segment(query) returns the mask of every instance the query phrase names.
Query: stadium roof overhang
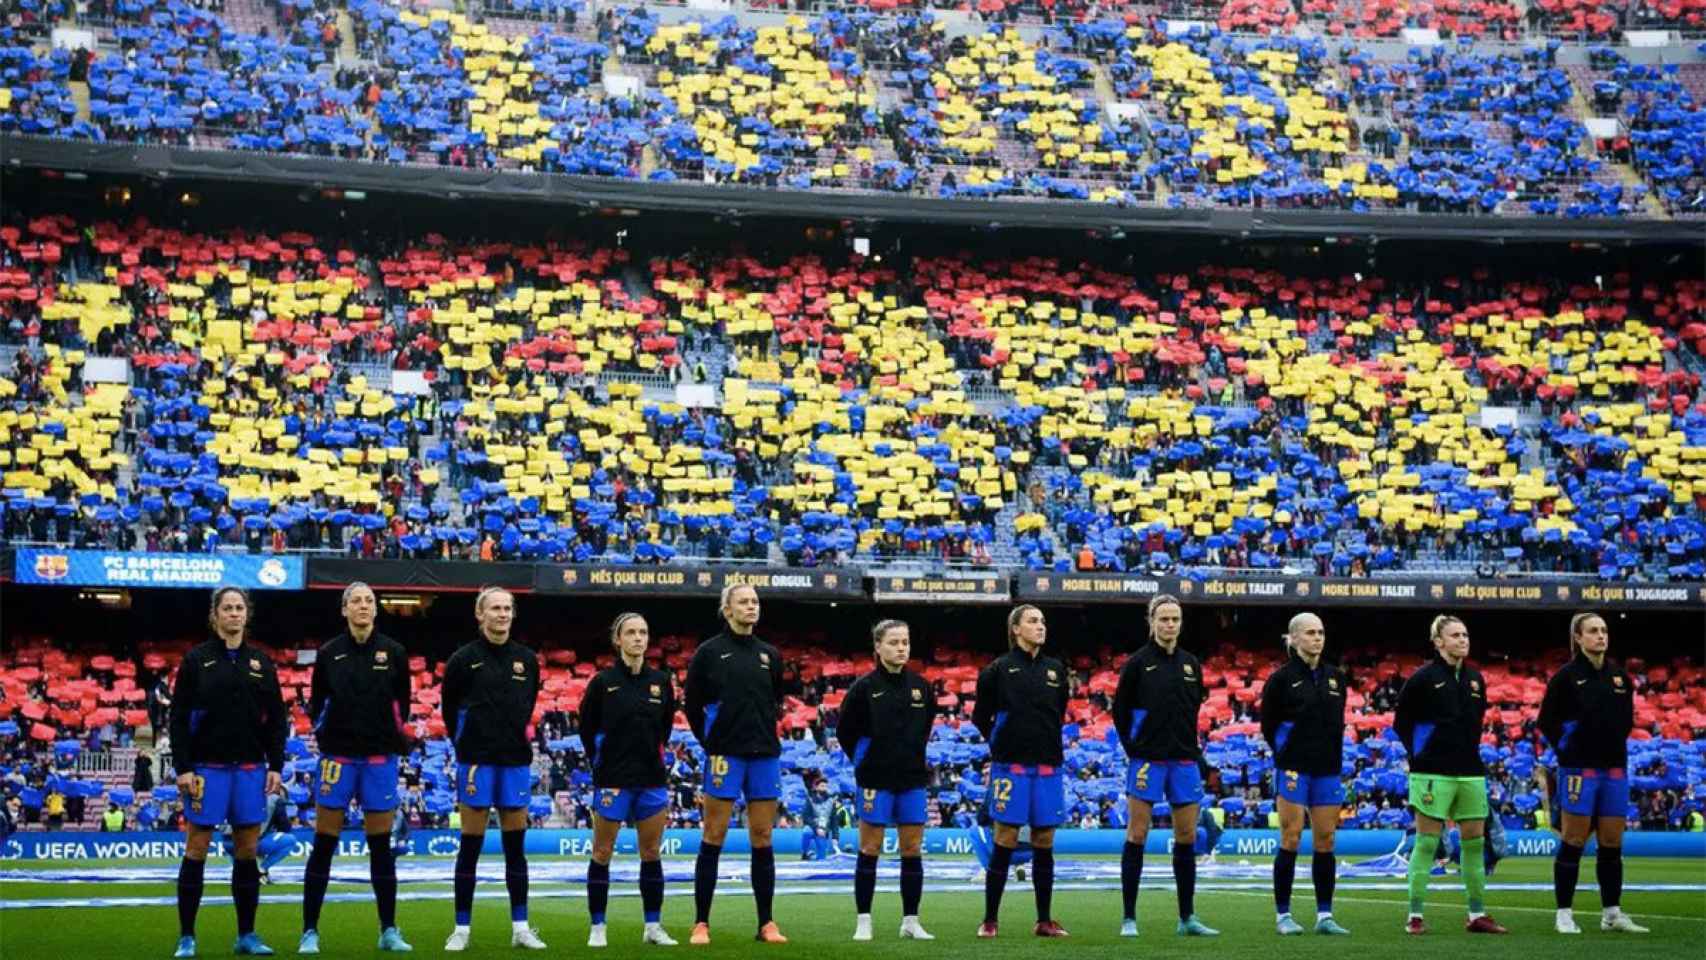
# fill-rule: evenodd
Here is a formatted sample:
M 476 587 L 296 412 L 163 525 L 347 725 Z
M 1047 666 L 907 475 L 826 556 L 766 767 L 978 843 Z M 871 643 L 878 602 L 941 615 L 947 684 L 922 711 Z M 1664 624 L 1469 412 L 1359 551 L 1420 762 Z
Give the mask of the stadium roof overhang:
M 996 228 L 1121 230 L 1129 233 L 1248 238 L 1366 237 L 1454 240 L 1526 244 L 1581 242 L 1659 244 L 1706 243 L 1706 220 L 1582 219 L 1390 213 L 1355 214 L 1338 211 L 1129 207 L 1061 200 L 943 200 L 896 194 L 814 193 L 744 187 L 412 165 L 381 165 L 368 162 L 238 151 L 204 150 L 154 145 L 96 143 L 0 134 L 0 160 L 6 167 L 95 172 L 191 182 L 244 182 L 435 197 L 451 201 L 488 200 L 591 209 L 619 208 L 729 216 L 797 217 Z

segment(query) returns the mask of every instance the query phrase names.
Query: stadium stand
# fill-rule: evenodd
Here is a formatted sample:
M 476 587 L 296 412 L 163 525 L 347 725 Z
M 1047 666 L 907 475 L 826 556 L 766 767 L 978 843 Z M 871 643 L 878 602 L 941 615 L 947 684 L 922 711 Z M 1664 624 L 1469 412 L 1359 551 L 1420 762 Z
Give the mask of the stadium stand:
M 134 661 L 76 655 L 35 640 L 15 646 L 2 672 L 5 699 L 0 700 L 0 791 L 18 800 L 25 829 L 42 829 L 50 794 L 82 800 L 65 814 L 66 829 L 93 829 L 108 803 L 125 806 L 129 824 L 164 825 L 177 813 L 175 791 L 168 779 L 170 744 L 153 740 L 149 720 L 155 701 L 145 692 L 187 644 L 152 644 Z M 1631 823 L 1642 829 L 1674 829 L 1706 800 L 1706 676 L 1696 664 L 1631 662 L 1638 689 L 1636 729 L 1631 738 Z M 1267 826 L 1272 808 L 1271 756 L 1260 736 L 1256 704 L 1262 677 L 1271 665 L 1255 653 L 1227 645 L 1204 658 L 1208 698 L 1202 718 L 1212 797 L 1227 826 Z M 1354 798 L 1343 812 L 1345 828 L 1405 827 L 1405 753 L 1389 729 L 1398 685 L 1421 661 L 1371 648 L 1349 651 L 1344 661 L 1356 680 L 1344 772 Z M 832 740 L 835 715 L 847 687 L 869 665 L 815 645 L 812 636 L 780 637 L 787 652 L 783 805 L 788 818 L 799 817 L 811 782 L 826 778 L 838 796 L 853 797 L 852 771 Z M 1539 694 L 1562 654 L 1483 666 L 1493 710 L 1484 747 L 1497 813 L 1514 830 L 1545 824 L 1536 772 L 1553 762 L 1534 725 Z M 1068 725 L 1063 732 L 1070 778 L 1070 821 L 1077 826 L 1121 826 L 1124 760 L 1107 718 L 1120 655 L 1106 650 L 1073 657 Z M 537 756 L 533 811 L 536 822 L 575 827 L 590 823 L 591 782 L 576 730 L 575 709 L 597 664 L 573 648 L 547 649 L 543 693 L 535 716 Z M 931 738 L 931 823 L 968 825 L 982 799 L 986 746 L 968 721 L 978 661 L 972 653 L 943 647 L 923 666 L 944 715 Z M 417 826 L 442 825 L 451 805 L 448 743 L 436 714 L 438 667 L 416 655 L 414 729 L 420 741 L 402 771 L 404 806 Z M 294 715 L 287 783 L 298 820 L 308 815 L 313 735 L 304 711 L 309 673 L 292 649 L 273 653 Z M 679 715 L 670 762 L 678 823 L 691 824 L 699 753 Z M 652 654 L 680 680 L 693 647 L 690 638 L 660 637 Z M 132 775 L 139 752 L 159 761 L 157 786 Z
M 1309 0 L 1301 14 L 1328 26 L 1324 40 L 1279 36 L 1299 15 L 1286 4 L 1190 4 L 1203 19 L 1061 15 L 1054 8 L 995 4 L 969 35 L 928 10 L 901 13 L 857 7 L 754 24 L 734 13 L 711 21 L 618 6 L 583 19 L 564 3 L 488 6 L 481 16 L 403 10 L 379 0 L 357 0 L 342 17 L 310 5 L 269 7 L 243 0 L 222 13 L 178 0 L 120 3 L 107 19 L 93 16 L 97 51 L 46 51 L 32 19 L 0 33 L 0 130 L 68 138 L 276 152 L 387 163 L 418 163 L 801 189 L 1179 206 L 1230 205 L 1583 217 L 1706 214 L 1705 135 L 1698 63 L 1626 64 L 1615 52 L 1588 71 L 1558 68 L 1559 39 L 1504 47 L 1527 39 L 1514 6 L 1489 0 L 1413 3 Z M 1699 25 L 1700 11 L 1684 3 L 1533 8 L 1536 25 L 1596 38 L 1612 34 L 1606 18 L 1650 26 Z M 1584 128 L 1608 82 L 1625 100 L 1613 113 L 1629 146 L 1596 150 Z M 1444 42 L 1405 50 L 1381 41 L 1408 29 L 1437 30 Z M 1056 27 L 1016 26 L 1032 14 Z
M 1397 36 L 1406 29 L 1436 30 L 1441 37 L 1484 39 L 1514 42 L 1522 40 L 1521 17 L 1516 4 L 1494 0 L 1414 0 L 1303 0 L 1302 9 L 1305 16 L 1319 23 L 1329 35 L 1368 38 Z
M 1472 270 L 1431 283 L 1208 266 L 1141 277 L 1093 263 L 920 256 L 901 269 L 858 257 L 657 256 L 642 266 L 621 248 L 456 242 L 436 235 L 389 242 L 183 231 L 45 215 L 0 228 L 0 325 L 15 344 L 1 388 L 0 453 L 8 540 L 167 550 L 332 550 L 356 555 L 659 563 L 685 556 L 803 562 L 915 560 L 1071 569 L 1283 568 L 1358 575 L 1407 569 L 1471 569 L 1698 580 L 1706 568 L 1706 405 L 1699 392 L 1706 284 L 1616 276 L 1570 285 Z M 135 385 L 80 382 L 89 355 L 127 357 Z M 690 376 L 715 388 L 711 407 L 680 407 L 668 385 Z M 1515 420 L 1484 427 L 1483 408 L 1511 410 Z

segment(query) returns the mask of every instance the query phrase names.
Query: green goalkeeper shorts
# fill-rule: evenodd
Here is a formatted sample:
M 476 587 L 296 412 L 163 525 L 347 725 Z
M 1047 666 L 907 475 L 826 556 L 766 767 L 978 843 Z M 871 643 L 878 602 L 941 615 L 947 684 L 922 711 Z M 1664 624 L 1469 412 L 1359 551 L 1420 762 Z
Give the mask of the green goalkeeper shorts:
M 1417 812 L 1440 821 L 1460 821 L 1484 819 L 1490 816 L 1485 776 L 1452 776 L 1412 772 L 1409 777 L 1409 804 Z

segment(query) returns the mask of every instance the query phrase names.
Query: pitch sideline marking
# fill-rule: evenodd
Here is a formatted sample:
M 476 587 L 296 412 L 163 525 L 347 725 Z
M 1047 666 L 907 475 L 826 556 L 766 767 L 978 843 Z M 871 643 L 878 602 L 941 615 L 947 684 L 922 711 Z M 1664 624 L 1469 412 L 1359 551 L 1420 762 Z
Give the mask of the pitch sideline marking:
M 1644 919 L 1706 923 L 1706 917 L 1652 914 L 1643 912 L 1631 915 Z M 1335 895 L 1334 902 L 1347 902 L 1367 904 L 1403 904 L 1403 900 L 1396 898 L 1389 899 L 1371 898 L 1341 897 Z M 1500 912 L 1522 912 L 1556 914 L 1555 908 L 1501 905 L 1496 909 Z M 1253 896 L 1264 895 L 1258 891 L 1229 889 L 1221 892 L 1236 896 Z M 1271 896 L 1271 890 L 1267 895 Z
M 176 903 L 174 897 L 116 897 L 112 898 L 15 900 L 0 898 L 0 911 L 38 909 L 171 906 Z M 1242 896 L 1271 896 L 1270 888 L 1254 883 L 1212 883 L 1199 885 L 1198 890 Z M 845 895 L 846 885 L 810 885 L 779 888 L 776 892 L 782 895 Z M 927 883 L 926 893 L 982 893 L 982 883 Z M 399 892 L 398 901 L 421 902 L 446 901 L 453 898 L 452 890 Z M 536 890 L 532 899 L 544 901 L 585 898 L 585 889 L 573 888 Z M 1662 884 L 1626 884 L 1626 892 L 1693 890 L 1703 889 L 1698 885 Z M 1111 891 L 1119 888 L 1107 883 L 1066 882 L 1055 885 L 1057 891 Z M 1489 884 L 1489 891 L 1535 891 L 1551 889 L 1550 885 L 1535 883 Z M 329 893 L 325 899 L 330 903 L 372 902 L 370 893 Z M 299 894 L 274 894 L 261 897 L 263 904 L 300 904 Z M 1401 891 L 1408 888 L 1404 883 L 1359 884 L 1351 889 Z M 1706 922 L 1706 918 L 1642 913 L 1641 917 L 1689 922 Z M 751 894 L 750 885 L 719 883 L 719 893 Z M 1336 897 L 1338 901 L 1374 904 L 1395 904 L 1396 899 Z M 507 899 L 507 893 L 500 890 L 476 891 L 476 899 Z M 1499 909 L 1512 912 L 1554 912 L 1549 908 L 1507 906 Z M 638 897 L 638 890 L 625 887 L 610 890 L 611 897 Z M 231 905 L 230 896 L 204 898 L 203 905 Z M 879 892 L 898 893 L 897 884 L 879 883 Z M 1010 889 L 1025 889 L 1030 883 L 1011 884 Z M 1597 889 L 1591 883 L 1578 889 L 1585 891 Z

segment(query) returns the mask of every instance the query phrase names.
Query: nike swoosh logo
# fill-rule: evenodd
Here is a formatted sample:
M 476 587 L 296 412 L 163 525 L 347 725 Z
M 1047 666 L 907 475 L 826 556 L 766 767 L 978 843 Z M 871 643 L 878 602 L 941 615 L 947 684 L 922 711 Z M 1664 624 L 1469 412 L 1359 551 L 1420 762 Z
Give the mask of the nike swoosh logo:
M 203 667 L 210 667 L 216 664 L 217 660 L 212 661 L 208 661 L 204 662 Z
M 349 655 L 346 654 L 341 654 L 334 657 L 333 660 L 336 661 L 344 659 Z
M 1159 665 L 1150 665 L 1145 668 L 1145 672 L 1150 672 L 1158 668 Z
M 472 664 L 471 669 L 480 669 L 483 665 L 483 663 L 475 662 L 477 663 Z
M 1291 686 L 1294 688 L 1301 686 L 1304 682 L 1300 680 L 1295 682 Z
M 721 655 L 720 659 L 727 659 L 731 657 L 733 653 L 726 653 Z
M 882 692 L 874 692 L 872 695 L 872 699 L 879 698 L 885 694 Z
M 1436 689 L 1442 688 L 1447 684 L 1443 681 L 1439 682 L 1434 685 Z
M 1585 679 L 1579 679 L 1576 681 L 1577 685 L 1585 685 L 1589 681 Z
M 1009 673 L 1015 673 L 1020 672 L 1020 668 L 1016 667 L 1010 667 L 1008 670 Z
M 606 688 L 609 693 L 617 692 L 620 688 L 620 686 L 611 686 Z

